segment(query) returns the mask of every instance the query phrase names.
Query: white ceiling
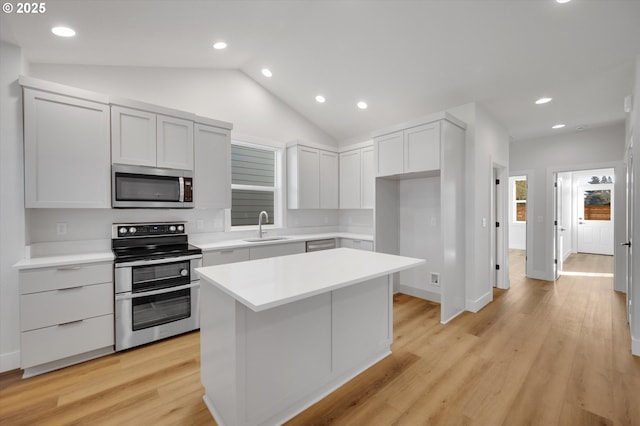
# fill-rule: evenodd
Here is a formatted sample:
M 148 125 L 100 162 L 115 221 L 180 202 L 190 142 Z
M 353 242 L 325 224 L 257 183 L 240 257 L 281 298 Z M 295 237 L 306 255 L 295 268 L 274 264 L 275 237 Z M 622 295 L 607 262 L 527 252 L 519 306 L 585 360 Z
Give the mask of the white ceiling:
M 513 139 L 527 139 L 565 131 L 574 131 L 577 126 L 594 127 L 624 120 L 623 98 L 632 92 L 635 59 L 640 53 L 640 0 L 576 0 L 560 5 L 553 0 L 331 1 L 257 1 L 95 0 L 63 1 L 47 0 L 45 14 L 0 14 L 0 39 L 21 46 L 28 62 L 43 63 L 215 68 L 232 68 L 241 70 L 339 141 L 355 139 L 377 129 L 472 101 L 480 102 L 507 128 Z M 77 37 L 65 40 L 51 35 L 50 28 L 57 25 L 67 25 L 77 30 Z M 224 51 L 213 51 L 212 43 L 224 39 L 230 46 Z M 534 100 L 542 96 L 554 97 L 552 102 L 543 106 L 534 105 Z M 260 75 L 260 68 L 267 66 L 274 72 L 270 80 Z M 358 100 L 367 100 L 369 108 L 363 111 L 355 107 Z M 318 105 L 313 97 L 322 92 L 328 102 Z M 550 130 L 556 122 L 568 125 L 564 130 Z

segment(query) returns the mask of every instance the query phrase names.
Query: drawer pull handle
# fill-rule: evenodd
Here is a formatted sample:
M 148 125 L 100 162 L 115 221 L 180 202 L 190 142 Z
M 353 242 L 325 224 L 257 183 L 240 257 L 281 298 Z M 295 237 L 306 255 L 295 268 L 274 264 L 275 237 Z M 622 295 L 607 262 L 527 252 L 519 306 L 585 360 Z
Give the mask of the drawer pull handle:
M 359 244 L 363 241 L 359 240 L 351 240 L 354 242 L 352 243 Z
M 73 287 L 57 289 L 57 291 L 64 292 L 64 291 L 68 291 L 81 289 L 85 286 L 75 286 L 77 287 Z
M 84 320 L 80 319 L 82 320 L 78 320 L 65 323 L 59 324 L 58 323 L 58 327 L 63 327 L 71 325 L 76 324 L 82 323 Z
M 230 249 L 226 250 L 221 250 L 220 253 L 223 254 L 229 254 L 234 252 L 234 250 L 233 249 Z
M 73 271 L 82 269 L 82 267 L 80 266 L 71 266 L 67 267 L 60 267 L 56 269 L 59 271 Z

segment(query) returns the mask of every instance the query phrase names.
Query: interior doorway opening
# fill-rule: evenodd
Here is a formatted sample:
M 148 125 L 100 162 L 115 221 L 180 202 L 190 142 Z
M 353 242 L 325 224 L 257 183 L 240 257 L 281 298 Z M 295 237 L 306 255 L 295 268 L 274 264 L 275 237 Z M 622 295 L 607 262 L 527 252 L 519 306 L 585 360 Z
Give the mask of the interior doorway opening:
M 527 247 L 527 214 L 528 206 L 527 202 L 528 186 L 528 176 L 523 174 L 509 177 L 508 193 L 509 195 L 509 211 L 508 215 L 509 229 L 509 250 L 510 268 L 515 267 L 515 271 L 521 271 L 523 278 L 527 273 L 526 251 Z
M 613 278 L 614 264 L 614 238 L 615 174 L 613 168 L 555 172 L 554 195 L 554 211 L 555 243 L 554 247 L 555 279 L 565 275 L 605 276 Z

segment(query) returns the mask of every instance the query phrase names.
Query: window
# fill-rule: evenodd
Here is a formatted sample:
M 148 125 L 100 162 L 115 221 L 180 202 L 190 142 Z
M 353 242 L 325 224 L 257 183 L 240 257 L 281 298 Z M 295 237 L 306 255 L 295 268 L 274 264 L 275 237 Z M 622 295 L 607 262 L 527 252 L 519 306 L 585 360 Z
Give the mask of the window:
M 519 177 L 514 180 L 514 205 L 515 209 L 514 220 L 516 222 L 526 222 L 527 204 L 527 184 L 526 177 Z
M 232 206 L 230 216 L 231 227 L 257 226 L 260 212 L 266 211 L 268 215 L 268 222 L 262 222 L 270 225 L 277 224 L 279 220 L 279 199 L 278 170 L 279 158 L 277 149 L 265 146 L 254 145 L 233 141 L 231 146 L 232 172 Z

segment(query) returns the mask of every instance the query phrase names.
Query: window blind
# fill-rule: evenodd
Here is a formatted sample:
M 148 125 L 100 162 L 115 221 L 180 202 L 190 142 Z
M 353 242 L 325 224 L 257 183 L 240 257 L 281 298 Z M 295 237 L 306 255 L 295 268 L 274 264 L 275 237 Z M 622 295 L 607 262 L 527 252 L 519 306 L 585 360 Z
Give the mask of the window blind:
M 275 160 L 273 151 L 254 148 L 236 145 L 232 145 L 232 184 L 270 187 L 274 187 L 275 171 Z

